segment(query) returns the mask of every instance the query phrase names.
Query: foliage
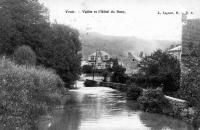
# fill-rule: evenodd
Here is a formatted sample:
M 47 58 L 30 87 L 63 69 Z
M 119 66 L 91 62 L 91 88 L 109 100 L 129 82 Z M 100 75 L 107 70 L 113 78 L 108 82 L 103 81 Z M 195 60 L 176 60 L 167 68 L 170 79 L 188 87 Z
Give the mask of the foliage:
M 147 56 L 141 61 L 140 68 L 140 75 L 144 75 L 144 78 L 140 80 L 145 80 L 146 85 L 155 88 L 159 86 L 163 86 L 163 92 L 167 93 L 168 92 L 173 92 L 178 90 L 180 85 L 180 75 L 181 71 L 180 68 L 180 64 L 178 60 L 169 54 L 165 53 L 167 52 L 162 52 L 161 50 L 157 50 L 157 51 L 150 55 L 151 56 Z
M 44 32 L 49 29 L 49 25 L 48 21 L 49 19 L 48 14 L 48 10 L 36 0 L 1 0 L 0 3 L 1 6 L 0 11 L 0 41 L 1 45 L 0 46 L 0 52 L 4 54 L 11 55 L 12 55 L 14 51 L 17 46 L 26 45 L 27 45 L 31 46 L 34 51 L 40 46 L 41 48 L 42 43 L 46 40 L 43 38 L 49 36 Z
M 45 44 L 43 50 L 39 51 L 40 57 L 39 55 L 38 61 L 39 63 L 51 68 L 55 69 L 57 73 L 58 73 L 65 83 L 67 88 L 71 83 L 72 85 L 75 80 L 77 80 L 81 70 L 80 64 L 81 66 L 81 55 L 79 51 L 81 50 L 81 44 L 79 40 L 79 35 L 78 31 L 64 25 L 54 24 L 52 26 L 53 33 L 52 38 L 53 36 L 51 43 L 47 44 Z
M 91 65 L 84 65 L 82 68 L 82 73 L 91 74 L 93 71 L 93 69 Z
M 181 58 L 183 64 L 182 67 L 181 86 L 179 91 L 178 92 L 178 97 L 187 101 L 189 106 L 192 107 L 195 111 L 194 115 L 193 116 L 193 125 L 197 126 L 198 128 L 200 125 L 200 87 L 200 72 L 199 68 L 200 64 L 199 51 L 200 47 L 199 45 L 195 46 L 193 45 L 195 44 L 191 43 L 188 46 L 189 52 L 190 50 L 190 55 L 185 56 L 185 55 Z
M 18 47 L 14 52 L 14 53 L 13 57 L 16 64 L 23 65 L 35 65 L 36 63 L 36 55 L 34 51 L 28 46 L 20 46 L 22 47 Z
M 55 74 L 53 72 L 40 67 L 40 68 L 21 66 L 16 65 L 12 62 L 7 59 L 3 58 L 0 62 L 0 99 L 1 97 L 0 104 L 0 116 L 1 124 L 7 128 L 14 129 L 18 128 L 23 129 L 36 129 L 35 126 L 37 123 L 37 119 L 42 115 L 47 113 L 52 107 L 56 105 L 60 105 L 61 101 L 60 100 L 63 95 L 65 91 L 63 81 Z
M 137 101 L 142 105 L 144 110 L 146 111 L 160 113 L 165 113 L 166 110 L 171 109 L 171 107 L 168 100 L 164 97 L 164 94 L 163 94 L 161 89 L 149 89 L 143 92 L 145 93 L 143 95 L 139 97 Z
M 178 93 L 179 93 L 179 97 L 188 101 L 189 105 L 192 106 L 200 108 L 200 86 L 199 88 L 200 84 L 200 74 L 199 69 L 191 69 L 191 71 L 186 74 L 185 73 L 182 77 L 182 81 L 183 81 L 180 89 Z
M 85 79 L 87 80 L 84 82 L 84 85 L 87 87 L 92 87 L 96 85 L 98 83 L 96 81 L 92 80 Z
M 121 83 L 126 83 L 127 77 L 125 74 L 126 69 L 121 66 L 118 64 L 118 60 L 115 60 L 113 63 L 112 70 L 111 70 L 113 73 L 111 77 L 112 82 Z
M 105 70 L 103 70 L 102 74 L 104 78 L 103 81 L 104 82 L 106 82 L 107 78 L 110 73 L 106 68 Z
M 194 127 L 197 127 L 197 130 L 200 126 L 200 110 L 199 109 L 197 110 L 196 111 L 194 115 L 194 118 L 192 123 Z
M 48 10 L 36 0 L 1 0 L 0 3 L 1 6 L 0 11 L 0 54 L 9 56 L 13 55 L 15 49 L 19 46 L 26 45 L 31 47 L 36 54 L 37 58 L 37 65 L 41 65 L 50 68 L 55 69 L 65 83 L 67 87 L 73 83 L 77 79 L 80 72 L 80 65 L 81 57 L 80 52 L 81 48 L 81 44 L 79 40 L 79 35 L 78 31 L 67 26 L 59 24 L 50 24 Z
M 139 96 L 141 96 L 143 91 L 142 88 L 141 88 L 134 84 L 132 84 L 129 88 L 128 86 L 127 93 L 127 97 L 130 99 L 137 100 Z

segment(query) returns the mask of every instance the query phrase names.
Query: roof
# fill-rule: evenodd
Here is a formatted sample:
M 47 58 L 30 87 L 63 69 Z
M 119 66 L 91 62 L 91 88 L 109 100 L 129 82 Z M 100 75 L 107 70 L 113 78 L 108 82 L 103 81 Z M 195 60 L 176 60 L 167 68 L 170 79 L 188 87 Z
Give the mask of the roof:
M 169 50 L 168 51 L 168 52 L 181 51 L 182 50 L 182 46 L 180 45 L 178 46 L 173 48 Z
M 129 58 L 134 59 L 138 61 L 141 61 L 143 59 L 139 57 L 134 55 L 133 54 L 129 52 L 128 55 Z
M 93 53 L 88 56 L 95 55 L 96 55 L 97 52 L 100 52 L 102 56 L 103 55 L 110 55 L 106 52 L 104 51 L 97 51 Z

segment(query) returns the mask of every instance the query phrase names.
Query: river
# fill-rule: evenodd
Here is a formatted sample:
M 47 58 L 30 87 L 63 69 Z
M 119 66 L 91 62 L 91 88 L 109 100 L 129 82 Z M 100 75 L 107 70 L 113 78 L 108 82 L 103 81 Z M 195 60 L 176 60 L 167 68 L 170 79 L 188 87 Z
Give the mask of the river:
M 110 88 L 102 87 L 83 87 L 82 82 L 78 82 L 78 89 L 69 91 L 67 100 L 63 109 L 59 109 L 54 111 L 52 115 L 46 120 L 41 120 L 39 124 L 39 130 L 194 130 L 191 126 L 182 121 L 163 115 L 149 113 L 138 110 L 137 107 L 136 102 L 132 101 L 127 101 L 124 93 L 114 90 Z

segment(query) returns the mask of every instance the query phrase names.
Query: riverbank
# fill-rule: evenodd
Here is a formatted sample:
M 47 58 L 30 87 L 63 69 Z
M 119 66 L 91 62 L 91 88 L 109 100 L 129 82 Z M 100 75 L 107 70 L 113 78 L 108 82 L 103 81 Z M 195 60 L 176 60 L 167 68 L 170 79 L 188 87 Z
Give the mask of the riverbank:
M 195 109 L 191 107 L 189 107 L 187 101 L 164 95 L 164 98 L 168 101 L 170 105 L 170 109 L 169 109 L 166 111 L 162 112 L 162 114 L 168 115 L 178 119 L 180 119 L 190 124 L 193 124 L 195 115 L 194 116 L 195 112 Z M 133 86 L 119 83 L 107 82 L 100 82 L 100 86 L 103 86 L 112 88 L 120 91 L 128 93 L 126 92 L 128 92 L 128 88 L 130 88 Z M 144 96 L 144 92 L 148 90 L 142 89 L 143 92 L 142 93 Z M 151 112 L 150 110 L 149 112 Z

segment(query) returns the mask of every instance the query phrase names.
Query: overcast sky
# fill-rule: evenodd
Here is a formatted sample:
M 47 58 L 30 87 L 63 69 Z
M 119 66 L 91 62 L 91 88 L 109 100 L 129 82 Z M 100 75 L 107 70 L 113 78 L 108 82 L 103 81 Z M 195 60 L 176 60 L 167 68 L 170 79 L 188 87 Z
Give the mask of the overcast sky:
M 96 32 L 107 35 L 126 36 L 134 36 L 145 39 L 150 39 L 173 40 L 181 40 L 181 27 L 182 26 L 181 19 L 181 14 L 177 14 L 171 15 L 162 14 L 163 11 L 168 12 L 179 12 L 179 13 L 187 11 L 194 13 L 188 15 L 188 18 L 195 18 L 200 16 L 200 0 L 40 0 L 45 6 L 49 8 L 51 20 L 53 21 L 55 20 L 59 23 L 65 24 L 75 28 L 82 31 L 92 32 Z M 122 10 L 127 13 L 118 13 L 110 14 L 95 13 L 85 14 L 81 12 L 85 9 L 93 11 L 97 10 Z M 74 13 L 66 13 L 65 10 L 72 10 L 77 11 Z M 157 14 L 159 10 L 161 14 Z

